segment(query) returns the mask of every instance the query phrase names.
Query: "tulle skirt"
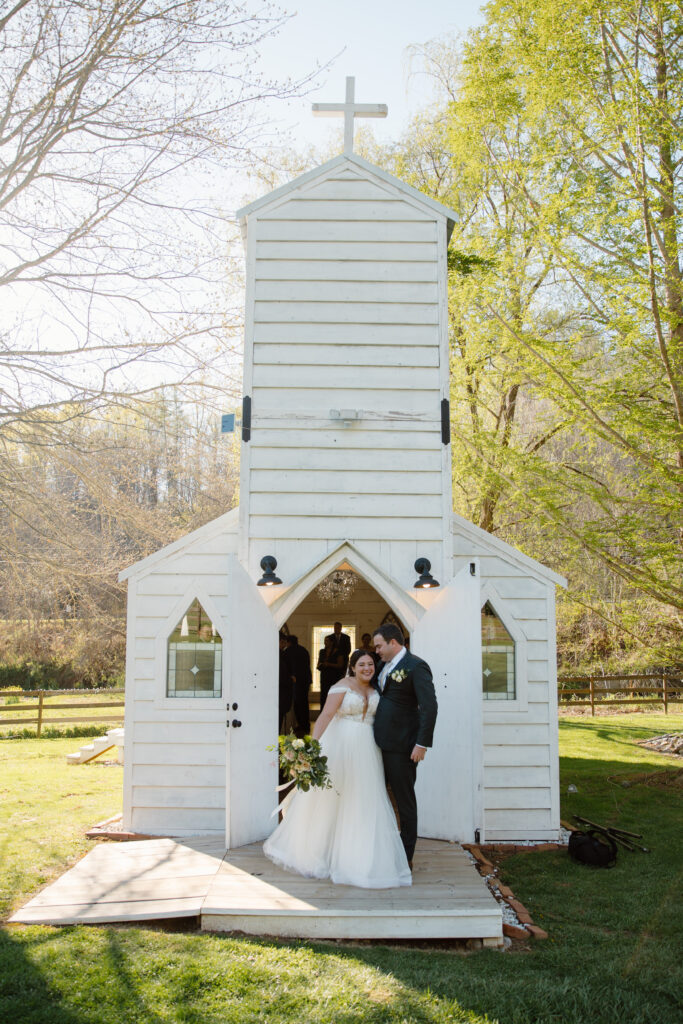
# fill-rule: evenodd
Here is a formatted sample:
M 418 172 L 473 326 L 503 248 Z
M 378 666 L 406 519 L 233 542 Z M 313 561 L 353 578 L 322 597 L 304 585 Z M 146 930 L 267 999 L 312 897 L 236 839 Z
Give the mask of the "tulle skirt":
M 412 878 L 386 789 L 381 754 L 375 743 L 371 724 L 347 717 L 339 717 L 332 720 L 321 739 L 322 752 L 326 755 L 333 789 L 313 789 L 306 792 L 296 791 L 285 807 L 284 818 L 264 844 L 264 854 L 280 866 L 308 877 L 329 878 L 335 883 L 367 888 L 387 888 L 411 884 Z

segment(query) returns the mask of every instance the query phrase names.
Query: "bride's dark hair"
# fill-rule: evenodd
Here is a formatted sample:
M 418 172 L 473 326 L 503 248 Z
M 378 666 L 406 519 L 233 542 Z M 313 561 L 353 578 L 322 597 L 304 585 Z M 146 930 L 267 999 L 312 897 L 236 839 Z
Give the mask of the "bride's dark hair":
M 349 661 L 347 672 L 348 676 L 355 676 L 355 666 L 359 659 L 364 655 L 372 657 L 368 651 L 363 649 L 356 649 L 351 655 Z

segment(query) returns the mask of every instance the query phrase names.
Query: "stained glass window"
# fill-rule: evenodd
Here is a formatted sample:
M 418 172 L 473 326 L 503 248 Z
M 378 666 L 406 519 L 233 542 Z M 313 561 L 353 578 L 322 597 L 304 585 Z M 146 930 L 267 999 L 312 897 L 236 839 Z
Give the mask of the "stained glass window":
M 215 698 L 221 696 L 222 639 L 216 628 L 198 600 L 195 598 L 169 638 L 168 645 L 167 697 L 178 697 Z
M 491 604 L 487 601 L 481 611 L 483 690 L 484 698 L 490 700 L 514 700 L 516 696 L 515 673 L 515 642 Z

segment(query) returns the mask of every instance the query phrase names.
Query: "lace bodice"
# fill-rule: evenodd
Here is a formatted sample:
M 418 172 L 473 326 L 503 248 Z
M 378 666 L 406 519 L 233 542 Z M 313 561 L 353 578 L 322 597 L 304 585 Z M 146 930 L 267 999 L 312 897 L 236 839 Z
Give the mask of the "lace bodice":
M 330 688 L 330 693 L 344 693 L 343 699 L 336 713 L 335 717 L 354 720 L 372 725 L 374 721 L 376 711 L 379 700 L 379 694 L 373 690 L 368 697 L 367 709 L 364 718 L 365 702 L 361 695 L 345 686 L 338 684 Z

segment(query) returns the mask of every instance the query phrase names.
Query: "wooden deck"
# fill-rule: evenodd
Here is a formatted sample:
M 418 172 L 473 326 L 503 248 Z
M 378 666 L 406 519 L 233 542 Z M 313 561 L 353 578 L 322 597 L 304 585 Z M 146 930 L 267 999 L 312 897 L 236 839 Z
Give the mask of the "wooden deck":
M 225 852 L 224 844 L 212 837 L 179 841 L 168 839 L 98 845 L 67 873 L 33 899 L 10 920 L 15 923 L 55 925 L 109 923 L 199 916 L 203 930 L 240 931 L 248 934 L 340 939 L 367 938 L 381 939 L 480 938 L 488 945 L 502 945 L 501 909 L 461 847 L 440 841 L 420 840 L 414 858 L 413 886 L 384 890 L 366 890 L 298 876 L 278 868 L 263 856 L 260 843 Z

